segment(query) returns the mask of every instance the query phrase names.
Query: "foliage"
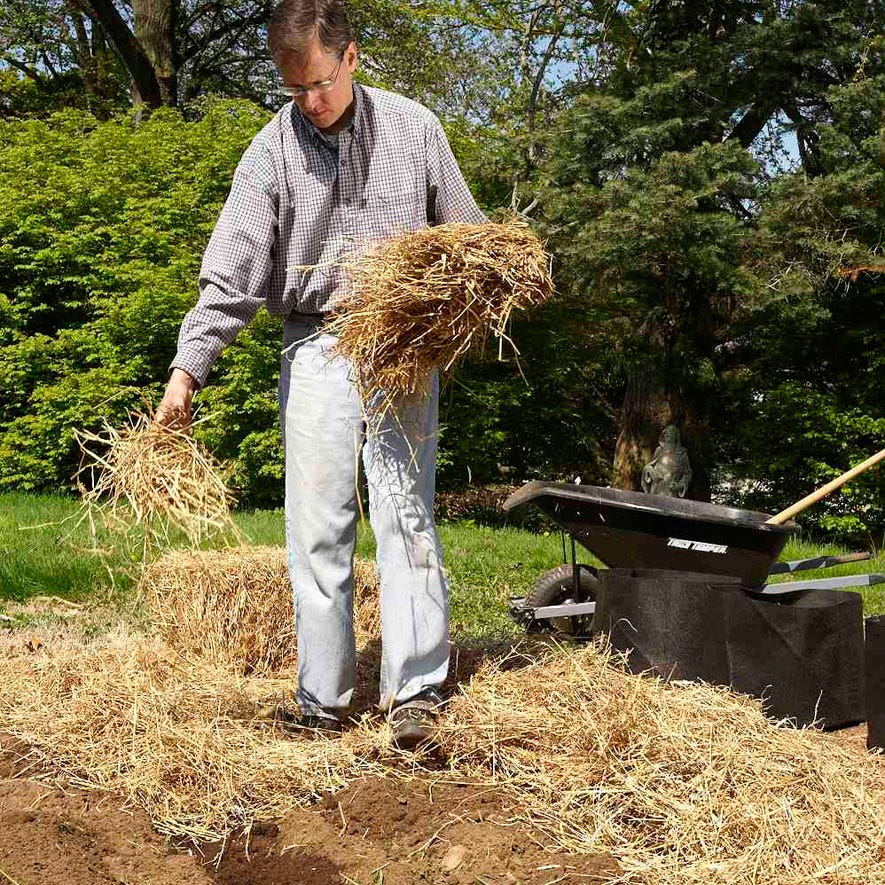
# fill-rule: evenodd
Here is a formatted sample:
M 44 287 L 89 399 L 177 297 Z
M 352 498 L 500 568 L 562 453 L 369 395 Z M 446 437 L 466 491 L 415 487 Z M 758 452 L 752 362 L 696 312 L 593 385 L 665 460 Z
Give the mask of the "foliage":
M 193 301 L 199 258 L 226 192 L 234 164 L 266 116 L 245 102 L 213 105 L 199 121 L 187 125 L 175 111 L 162 111 L 135 128 L 127 116 L 101 123 L 83 112 L 70 111 L 54 115 L 50 120 L 0 123 L 0 369 L 5 381 L 0 394 L 0 488 L 46 489 L 67 487 L 76 462 L 72 427 L 98 429 L 103 418 L 119 423 L 127 411 L 160 394 L 182 316 Z
M 266 24 L 276 0 L 224 0 L 208 3 L 191 0 L 101 0 L 9 0 L 0 13 L 0 114 L 17 116 L 44 113 L 70 106 L 87 108 L 102 117 L 136 102 L 184 106 L 209 95 L 246 99 L 269 108 L 274 102 L 280 82 L 266 51 Z M 400 90 L 449 116 L 480 118 L 482 110 L 496 106 L 495 97 L 504 84 L 502 63 L 483 62 L 475 24 L 461 19 L 457 0 L 416 5 L 403 0 L 353 0 L 349 5 L 362 59 L 360 78 L 369 84 Z
M 497 361 L 494 354 L 461 367 L 443 391 L 440 410 L 442 426 L 438 464 L 441 488 L 459 488 L 468 483 L 483 483 L 541 478 L 566 480 L 581 477 L 584 483 L 607 484 L 612 425 L 607 399 L 611 383 L 611 354 L 575 323 L 566 304 L 554 302 L 514 322 L 511 334 L 520 351 L 518 358 Z
M 869 303 L 871 280 L 837 281 L 840 267 L 880 263 L 882 170 L 877 161 L 882 89 L 873 55 L 875 20 L 869 10 L 824 2 L 800 4 L 757 18 L 753 4 L 729 4 L 736 17 L 715 24 L 720 5 L 663 6 L 646 20 L 634 19 L 651 51 L 637 56 L 624 52 L 605 83 L 587 82 L 570 89 L 542 140 L 535 180 L 544 231 L 549 235 L 563 297 L 572 306 L 574 335 L 591 328 L 596 349 L 602 339 L 619 358 L 626 391 L 619 416 L 618 450 L 629 433 L 648 456 L 661 424 L 674 419 L 686 428 L 693 461 L 708 464 L 733 493 L 736 480 L 778 475 L 779 482 L 765 484 L 764 505 L 777 510 L 799 496 L 813 475 L 846 469 L 856 453 L 881 447 L 881 400 L 881 367 L 872 341 L 875 315 L 851 310 L 852 320 L 832 322 L 839 299 Z M 848 535 L 877 532 L 882 491 L 842 498 L 812 524 Z M 780 112 L 797 136 L 802 171 L 779 173 L 765 153 L 753 158 L 752 143 L 772 116 Z M 807 358 L 809 337 L 826 351 L 826 332 L 862 339 L 867 348 L 843 357 Z M 771 464 L 786 419 L 803 428 L 809 446 L 794 450 L 789 465 Z M 663 421 L 634 425 L 631 409 L 661 414 Z M 828 438 L 841 435 L 843 446 L 837 457 Z M 802 332 L 793 336 L 784 326 L 798 318 Z M 647 386 L 645 397 L 634 396 L 637 382 Z
M 727 397 L 720 442 L 722 473 L 751 480 L 751 485 L 730 489 L 729 500 L 761 508 L 777 508 L 821 485 L 882 448 L 885 432 L 882 392 L 885 387 L 885 356 L 881 347 L 882 306 L 885 301 L 885 281 L 881 272 L 851 271 L 855 268 L 882 264 L 880 246 L 884 233 L 880 199 L 885 187 L 885 173 L 879 161 L 880 137 L 877 124 L 885 110 L 885 76 L 879 74 L 830 89 L 828 96 L 834 120 L 820 129 L 818 155 L 827 173 L 813 177 L 796 172 L 774 182 L 763 202 L 758 232 L 770 270 L 772 294 L 764 310 L 740 331 L 742 365 L 730 367 L 726 375 Z M 885 530 L 885 472 L 880 467 L 862 476 L 802 518 L 808 525 L 859 543 L 883 543 Z M 836 275 L 841 266 L 849 274 Z
M 0 116 L 44 115 L 58 109 L 74 107 L 88 110 L 104 117 L 126 100 L 127 88 L 124 68 L 109 46 L 100 28 L 95 28 L 85 11 L 73 0 L 7 0 L 0 9 Z
M 199 431 L 202 439 L 216 456 L 234 463 L 233 483 L 249 506 L 258 507 L 278 506 L 282 501 L 284 481 L 284 463 L 277 394 L 280 360 L 281 322 L 262 311 L 246 331 L 240 334 L 235 344 L 224 352 L 216 365 L 212 381 L 200 394 L 201 409 L 205 409 L 207 419 Z
M 629 440 L 652 445 L 659 429 L 634 425 L 643 383 L 653 408 L 682 419 L 693 455 L 709 470 L 716 496 L 746 506 L 778 509 L 882 446 L 881 276 L 867 271 L 839 277 L 846 268 L 881 264 L 882 10 L 866 0 L 702 0 L 690 3 L 513 2 L 354 0 L 365 81 L 404 91 L 442 112 L 453 147 L 482 205 L 525 208 L 549 243 L 559 300 L 512 326 L 520 360 L 474 362 L 459 368 L 442 395 L 439 484 L 575 477 L 606 485 Z M 241 0 L 209 5 L 181 0 L 177 89 L 193 122 L 165 110 L 135 126 L 127 116 L 105 122 L 70 109 L 45 123 L 30 119 L 0 124 L 0 488 L 66 488 L 75 463 L 70 427 L 117 418 L 162 387 L 181 315 L 193 303 L 197 263 L 241 151 L 265 116 L 256 106 L 207 103 L 209 92 L 273 101 L 273 71 L 264 58 L 260 2 Z M 128 100 L 126 76 L 88 20 L 78 29 L 74 3 L 12 0 L 0 14 L 0 116 L 45 116 L 60 105 L 92 108 L 99 118 Z M 245 500 L 266 505 L 280 501 L 282 462 L 275 403 L 278 326 L 262 314 L 218 362 L 212 384 L 201 395 L 206 420 L 199 431 L 216 452 L 232 460 Z M 882 468 L 805 516 L 808 526 L 854 540 L 882 537 Z

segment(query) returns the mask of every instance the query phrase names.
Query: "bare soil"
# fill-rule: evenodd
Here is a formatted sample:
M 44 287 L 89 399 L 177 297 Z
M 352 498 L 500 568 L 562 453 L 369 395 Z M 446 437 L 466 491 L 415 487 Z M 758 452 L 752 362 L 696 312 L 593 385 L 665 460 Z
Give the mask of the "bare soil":
M 468 883 L 544 885 L 555 882 L 607 882 L 618 872 L 617 864 L 607 855 L 588 856 L 556 852 L 540 842 L 537 834 L 513 821 L 515 811 L 498 791 L 477 785 L 363 778 L 309 808 L 296 809 L 278 822 L 257 825 L 224 846 L 206 844 L 200 851 L 172 844 L 154 831 L 140 809 L 123 809 L 119 798 L 102 792 L 74 789 L 63 782 L 29 779 L 27 749 L 0 734 L 0 885 L 118 885 L 205 885 L 210 882 L 243 885 L 324 885 L 328 883 L 445 883 L 463 885 Z

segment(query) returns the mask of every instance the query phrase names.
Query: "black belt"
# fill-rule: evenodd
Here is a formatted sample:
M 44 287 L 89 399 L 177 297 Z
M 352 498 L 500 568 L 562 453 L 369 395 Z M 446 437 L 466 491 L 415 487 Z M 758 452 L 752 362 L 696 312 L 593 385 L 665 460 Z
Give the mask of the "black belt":
M 329 315 L 321 313 L 308 313 L 296 311 L 292 311 L 286 318 L 286 322 L 314 325 L 322 325 L 328 319 Z

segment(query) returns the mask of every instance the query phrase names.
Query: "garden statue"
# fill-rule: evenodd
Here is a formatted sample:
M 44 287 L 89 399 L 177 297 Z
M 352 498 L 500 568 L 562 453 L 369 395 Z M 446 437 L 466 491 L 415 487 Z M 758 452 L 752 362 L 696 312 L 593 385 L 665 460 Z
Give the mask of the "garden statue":
M 679 430 L 673 425 L 667 425 L 661 433 L 658 446 L 651 461 L 642 470 L 642 490 L 647 493 L 670 496 L 685 497 L 691 483 L 692 473 L 687 451 L 680 443 Z

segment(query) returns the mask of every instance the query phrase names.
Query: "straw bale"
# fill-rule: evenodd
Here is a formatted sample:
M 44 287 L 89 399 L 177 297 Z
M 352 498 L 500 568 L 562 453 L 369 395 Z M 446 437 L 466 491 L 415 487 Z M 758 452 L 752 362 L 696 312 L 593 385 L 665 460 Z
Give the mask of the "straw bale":
M 552 295 L 549 259 L 541 242 L 523 221 L 514 220 L 498 224 L 446 224 L 413 231 L 383 241 L 348 264 L 349 290 L 339 305 L 329 331 L 339 336 L 338 352 L 352 361 L 357 368 L 367 403 L 378 389 L 390 399 L 422 392 L 433 369 L 447 371 L 470 350 L 481 350 L 490 336 L 496 340 L 499 356 L 505 341 L 511 343 L 507 331 L 512 312 L 536 306 Z
M 234 497 L 227 484 L 229 470 L 223 467 L 203 445 L 194 440 L 189 431 L 157 424 L 149 414 L 132 414 L 129 425 L 118 429 L 105 422 L 103 433 L 77 431 L 76 436 L 81 452 L 81 463 L 77 478 L 84 506 L 84 516 L 93 521 L 96 514 L 113 530 L 125 532 L 137 527 L 145 530 L 145 546 L 169 545 L 174 531 L 183 532 L 194 546 L 213 536 L 228 536 L 235 541 L 243 540 L 231 518 Z
M 813 880 L 862 882 L 885 881 L 885 865 L 880 858 L 885 793 L 880 762 L 833 745 L 816 732 L 771 724 L 756 701 L 704 683 L 665 683 L 656 678 L 633 676 L 604 649 L 589 648 L 511 670 L 493 664 L 475 676 L 468 690 L 453 701 L 443 723 L 443 742 L 451 756 L 451 765 L 469 776 L 506 783 L 526 810 L 526 816 L 567 850 L 612 852 L 626 872 L 625 880 L 653 883 L 715 882 L 806 883 Z
M 229 666 L 244 674 L 272 673 L 295 661 L 295 623 L 286 552 L 283 548 L 259 547 L 241 547 L 234 550 L 169 552 L 148 565 L 139 584 L 159 632 L 170 646 L 188 655 L 196 655 L 216 664 Z M 354 616 L 357 641 L 362 646 L 380 635 L 377 576 L 373 562 L 356 558 L 354 564 Z

